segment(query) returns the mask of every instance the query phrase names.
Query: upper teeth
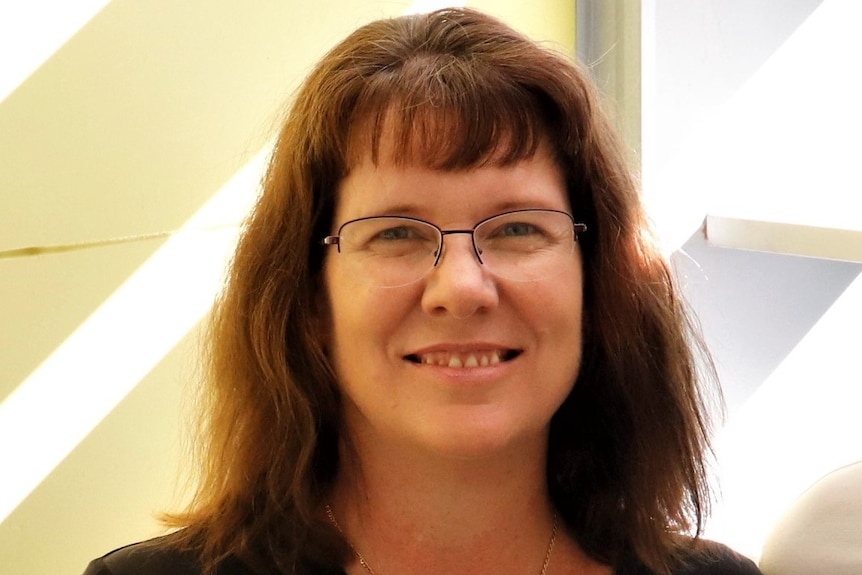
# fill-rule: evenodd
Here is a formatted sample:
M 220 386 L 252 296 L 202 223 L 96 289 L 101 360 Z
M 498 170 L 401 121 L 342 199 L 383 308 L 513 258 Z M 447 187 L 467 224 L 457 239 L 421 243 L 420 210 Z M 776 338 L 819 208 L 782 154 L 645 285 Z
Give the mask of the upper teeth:
M 445 352 L 438 352 L 423 354 L 419 357 L 422 364 L 452 367 L 453 368 L 467 368 L 494 365 L 500 363 L 500 352 L 496 351 L 463 353 Z

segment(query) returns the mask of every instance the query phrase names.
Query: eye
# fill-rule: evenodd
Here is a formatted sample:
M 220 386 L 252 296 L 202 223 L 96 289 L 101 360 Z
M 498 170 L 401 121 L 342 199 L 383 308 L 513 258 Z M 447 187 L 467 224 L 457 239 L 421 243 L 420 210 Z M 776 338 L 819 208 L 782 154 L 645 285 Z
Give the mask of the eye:
M 359 251 L 387 257 L 425 254 L 433 253 L 437 246 L 438 242 L 435 229 L 420 222 L 407 222 L 393 218 L 382 218 L 378 219 L 370 219 L 362 222 L 363 228 L 362 241 L 357 246 Z
M 386 242 L 393 241 L 435 241 L 435 230 L 427 226 L 416 224 L 401 224 L 399 225 L 389 226 L 375 231 L 370 241 L 382 241 Z
M 406 226 L 401 226 L 384 229 L 377 234 L 377 238 L 383 240 L 401 240 L 408 239 L 415 236 L 414 231 Z
M 537 233 L 539 233 L 539 231 L 534 225 L 523 222 L 512 222 L 505 225 L 499 231 L 500 235 L 507 237 L 514 237 L 525 236 Z
M 534 253 L 548 248 L 559 243 L 569 225 L 569 218 L 566 214 L 540 210 L 526 210 L 517 212 L 511 212 L 486 220 L 477 227 L 477 248 L 497 253 L 520 254 Z
M 545 236 L 546 232 L 544 228 L 536 223 L 532 222 L 516 221 L 501 222 L 489 229 L 485 230 L 481 235 L 483 238 L 492 241 L 515 241 L 529 238 L 533 239 Z

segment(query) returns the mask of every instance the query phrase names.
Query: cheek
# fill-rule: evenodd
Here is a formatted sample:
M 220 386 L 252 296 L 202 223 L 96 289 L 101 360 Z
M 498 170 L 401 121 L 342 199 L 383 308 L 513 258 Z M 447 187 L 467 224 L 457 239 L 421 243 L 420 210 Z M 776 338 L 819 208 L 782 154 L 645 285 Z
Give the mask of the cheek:
M 418 306 L 414 290 L 404 288 L 386 289 L 369 287 L 356 278 L 352 278 L 334 262 L 326 270 L 329 336 L 333 357 L 340 372 L 345 368 L 353 369 L 354 365 L 346 365 L 347 361 L 365 365 L 370 358 L 384 353 L 412 310 Z
M 556 379 L 569 388 L 575 381 L 580 370 L 583 348 L 584 319 L 583 312 L 583 295 L 580 281 L 581 277 L 579 271 L 568 277 L 562 277 L 547 289 L 529 294 L 532 307 L 529 313 L 539 323 L 535 327 L 542 342 L 541 346 L 545 351 L 544 362 L 549 362 L 545 369 Z
M 518 298 L 530 307 L 529 315 L 534 318 L 541 318 L 542 326 L 539 328 L 543 331 L 553 331 L 557 335 L 563 333 L 568 335 L 567 339 L 574 338 L 580 339 L 582 329 L 583 309 L 583 290 L 581 273 L 579 269 L 572 269 L 541 285 L 535 284 L 522 284 L 519 288 Z

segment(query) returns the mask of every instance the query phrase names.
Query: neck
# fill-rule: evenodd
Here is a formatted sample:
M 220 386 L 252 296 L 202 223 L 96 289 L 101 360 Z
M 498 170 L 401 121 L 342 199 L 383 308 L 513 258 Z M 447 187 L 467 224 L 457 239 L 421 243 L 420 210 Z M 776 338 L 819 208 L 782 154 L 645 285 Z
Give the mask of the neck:
M 359 445 L 353 450 L 342 449 L 342 463 L 332 503 L 334 511 L 347 537 L 379 575 L 409 572 L 415 573 L 540 572 L 551 534 L 554 514 L 547 492 L 545 473 L 546 454 L 544 441 L 531 448 L 512 449 L 491 457 L 473 459 L 444 457 L 391 446 Z

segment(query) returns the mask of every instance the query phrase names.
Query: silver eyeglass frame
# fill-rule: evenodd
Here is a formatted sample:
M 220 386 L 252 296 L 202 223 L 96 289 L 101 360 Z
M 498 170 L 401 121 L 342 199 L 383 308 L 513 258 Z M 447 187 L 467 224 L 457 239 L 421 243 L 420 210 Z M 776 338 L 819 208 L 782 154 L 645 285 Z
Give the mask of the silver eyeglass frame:
M 573 241 L 577 244 L 579 235 L 588 231 L 587 224 L 576 222 L 573 215 L 565 211 L 541 208 L 524 208 L 526 209 L 511 210 L 492 215 L 477 222 L 472 229 L 451 229 L 445 230 L 433 223 L 419 218 L 396 215 L 380 215 L 363 217 L 350 220 L 341 224 L 336 235 L 330 235 L 323 238 L 320 243 L 327 246 L 336 245 L 338 253 L 342 253 L 340 244 L 341 232 L 345 226 L 355 222 L 381 218 L 396 218 L 428 225 L 436 229 L 439 233 L 439 239 L 434 262 L 431 268 L 437 267 L 442 256 L 444 248 L 444 240 L 446 235 L 461 234 L 469 234 L 471 238 L 471 244 L 477 259 L 480 264 L 484 265 L 481 255 L 481 250 L 477 247 L 475 232 L 482 224 L 499 217 L 517 213 L 530 212 L 549 212 L 562 214 L 570 218 L 573 228 Z

